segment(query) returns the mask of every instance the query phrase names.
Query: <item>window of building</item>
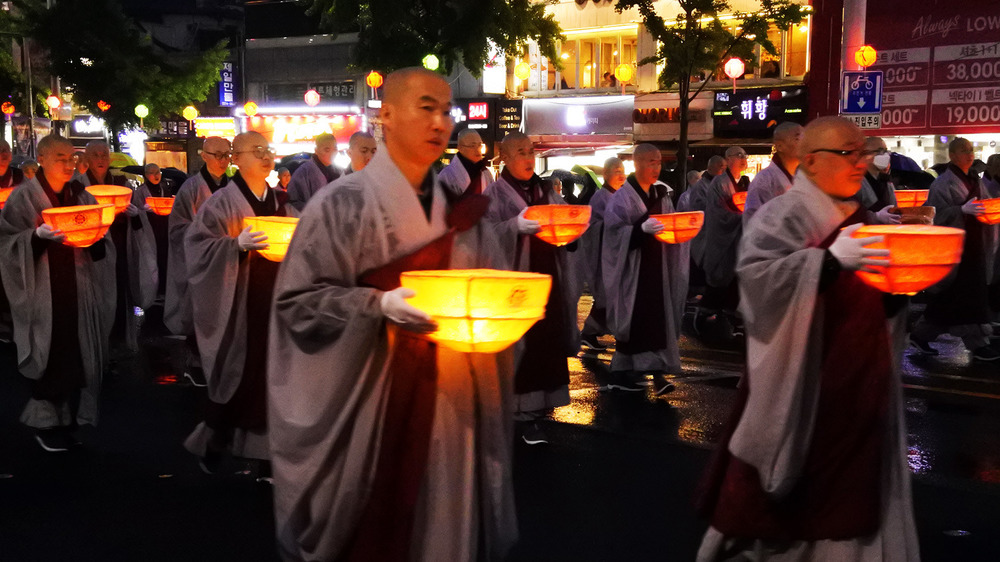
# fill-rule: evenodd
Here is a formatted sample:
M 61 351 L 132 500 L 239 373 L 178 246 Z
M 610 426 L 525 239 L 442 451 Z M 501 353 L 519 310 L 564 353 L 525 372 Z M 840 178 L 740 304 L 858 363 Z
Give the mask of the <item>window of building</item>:
M 534 77 L 522 82 L 527 91 L 600 90 L 616 89 L 622 86 L 614 76 L 615 70 L 620 64 L 631 64 L 633 77 L 625 85 L 634 85 L 636 78 L 637 29 L 635 32 L 615 33 L 572 34 L 568 39 L 560 44 L 559 53 L 562 70 L 558 70 L 546 59 L 537 54 L 537 49 L 533 50 L 528 60 L 533 72 L 539 72 L 540 80 Z

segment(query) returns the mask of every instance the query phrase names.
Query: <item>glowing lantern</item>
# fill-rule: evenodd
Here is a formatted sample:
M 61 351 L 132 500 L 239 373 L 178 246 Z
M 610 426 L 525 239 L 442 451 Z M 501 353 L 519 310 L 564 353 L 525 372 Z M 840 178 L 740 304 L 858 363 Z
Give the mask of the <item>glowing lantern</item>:
M 244 112 L 248 117 L 252 117 L 258 114 L 258 107 L 256 103 L 252 101 L 248 101 L 243 105 Z
M 614 75 L 619 82 L 623 84 L 628 82 L 633 78 L 634 73 L 630 65 L 626 64 L 621 64 L 616 67 L 614 71 Z
M 1000 223 L 1000 198 L 993 198 L 991 199 L 984 199 L 979 201 L 985 208 L 985 214 L 977 217 L 977 219 L 986 224 L 995 224 Z
M 898 207 L 904 208 L 909 207 L 915 207 L 923 205 L 928 198 L 929 190 L 923 189 L 925 190 L 896 190 L 895 194 Z
M 148 107 L 142 104 L 135 105 L 134 111 L 135 115 L 141 118 L 141 119 L 147 117 L 149 113 Z
M 98 204 L 100 205 L 84 205 L 52 208 L 42 210 L 42 220 L 54 230 L 61 230 L 66 236 L 64 244 L 81 248 L 89 246 L 102 238 L 114 220 L 115 213 L 113 205 Z
M 673 244 L 683 243 L 689 241 L 695 237 L 702 228 L 704 221 L 704 212 L 700 211 L 685 212 L 666 214 L 660 214 L 650 215 L 650 217 L 659 221 L 665 228 L 654 235 L 655 237 L 662 242 Z
M 741 213 L 744 212 L 748 192 L 742 191 L 744 192 L 735 192 L 732 197 L 732 201 L 733 203 Z
M 320 94 L 314 89 L 310 89 L 304 93 L 304 100 L 307 105 L 311 106 L 315 106 L 319 104 L 321 100 Z
M 896 294 L 914 294 L 933 285 L 945 277 L 961 260 L 965 232 L 961 229 L 947 227 L 907 224 L 908 225 L 864 225 L 851 235 L 856 238 L 875 236 L 884 236 L 884 242 L 868 245 L 874 249 L 889 249 L 890 255 L 880 259 L 885 265 L 876 266 L 878 273 L 858 271 L 857 275 L 866 283 L 884 292 Z
M 933 221 L 936 213 L 935 207 L 931 206 L 899 207 L 890 207 L 890 213 L 899 214 L 901 224 L 918 224 L 933 225 Z
M 161 216 L 165 216 L 170 214 L 174 201 L 174 197 L 147 197 L 145 201 L 150 207 L 154 213 Z
M 439 67 L 439 60 L 437 56 L 433 54 L 427 54 L 422 60 L 422 65 L 429 70 L 436 71 Z
M 867 44 L 857 49 L 855 53 L 855 60 L 860 67 L 865 68 L 869 67 L 876 61 L 877 53 L 875 49 Z
M 299 219 L 291 217 L 269 216 L 262 217 L 248 217 L 244 219 L 245 225 L 250 227 L 251 232 L 264 232 L 268 238 L 267 242 L 268 248 L 261 250 L 256 250 L 266 259 L 277 262 L 282 261 L 286 253 Z
M 109 110 L 112 106 L 107 102 L 103 100 L 98 100 L 97 105 L 98 109 L 105 112 Z
M 561 246 L 571 243 L 579 238 L 588 228 L 591 215 L 591 207 L 587 205 L 566 205 L 538 205 L 529 207 L 524 215 L 526 219 L 535 220 L 540 223 L 541 229 L 535 236 L 548 243 L 557 246 Z
M 4 114 L 9 115 L 13 114 L 15 111 L 15 107 L 13 103 L 9 102 L 4 102 L 0 107 L 0 109 Z
M 85 189 L 94 196 L 98 204 L 108 204 L 113 205 L 115 214 L 123 212 L 130 202 L 133 194 L 132 190 L 127 187 L 112 185 L 93 185 Z
M 61 103 L 60 98 L 55 95 L 51 95 L 46 98 L 45 102 L 47 106 L 50 110 L 54 110 L 60 107 Z
M 522 61 L 517 64 L 514 69 L 514 76 L 520 80 L 525 80 L 529 78 L 531 69 L 530 65 L 526 62 Z
M 429 314 L 438 323 L 438 330 L 428 336 L 433 341 L 459 352 L 494 353 L 505 349 L 519 340 L 534 323 L 545 316 L 545 309 L 551 287 L 551 276 L 543 274 L 482 269 L 474 270 L 413 271 L 401 273 L 401 285 L 415 291 L 416 295 L 408 300 L 409 304 Z
M 0 211 L 4 206 L 6 201 L 14 189 L 12 186 L 8 188 L 0 188 Z
M 741 59 L 734 57 L 725 62 L 724 69 L 726 75 L 733 80 L 733 88 L 735 93 L 736 87 L 736 79 L 744 74 L 745 70 L 745 65 Z
M 365 81 L 367 85 L 371 88 L 376 89 L 382 86 L 384 81 L 382 75 L 375 71 L 371 71 L 366 77 Z
M 192 121 L 197 118 L 199 114 L 197 110 L 194 106 L 188 105 L 190 106 L 185 107 L 182 112 L 182 116 L 188 121 Z

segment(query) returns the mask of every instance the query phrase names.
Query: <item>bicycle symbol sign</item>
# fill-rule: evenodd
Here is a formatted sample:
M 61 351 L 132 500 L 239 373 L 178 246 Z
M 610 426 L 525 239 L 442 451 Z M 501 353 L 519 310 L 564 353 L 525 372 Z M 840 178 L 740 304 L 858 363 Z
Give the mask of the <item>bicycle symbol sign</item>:
M 881 113 L 883 75 L 882 71 L 845 71 L 843 74 L 841 94 L 841 114 L 862 113 Z

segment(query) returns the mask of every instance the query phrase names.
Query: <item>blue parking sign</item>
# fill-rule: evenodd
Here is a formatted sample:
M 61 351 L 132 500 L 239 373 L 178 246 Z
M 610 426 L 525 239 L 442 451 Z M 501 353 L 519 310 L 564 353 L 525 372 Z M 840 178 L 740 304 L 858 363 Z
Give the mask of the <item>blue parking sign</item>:
M 841 101 L 841 114 L 868 114 L 881 112 L 883 77 L 882 71 L 844 71 L 842 78 Z

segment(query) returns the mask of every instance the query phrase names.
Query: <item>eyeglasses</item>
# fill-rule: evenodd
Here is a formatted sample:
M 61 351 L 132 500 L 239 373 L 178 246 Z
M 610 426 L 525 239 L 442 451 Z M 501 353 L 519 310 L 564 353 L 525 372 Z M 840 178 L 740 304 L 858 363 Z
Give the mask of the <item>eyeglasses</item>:
M 217 153 L 205 151 L 201 151 L 201 154 L 205 154 L 209 155 L 218 160 L 223 160 L 230 159 L 232 155 L 230 152 L 221 152 Z
M 845 158 L 854 163 L 856 163 L 863 159 L 871 159 L 879 152 L 877 151 L 860 149 L 849 150 L 831 149 L 822 148 L 813 150 L 810 154 L 814 154 L 820 152 L 825 152 L 835 154 Z
M 256 158 L 260 159 L 264 159 L 268 155 L 272 157 L 276 157 L 276 152 L 273 148 L 266 146 L 256 146 L 249 150 L 243 151 L 233 152 L 233 155 L 237 154 L 246 153 L 252 153 Z
M 748 155 L 745 153 L 740 153 L 736 154 L 734 154 L 727 156 L 731 158 L 747 159 Z

